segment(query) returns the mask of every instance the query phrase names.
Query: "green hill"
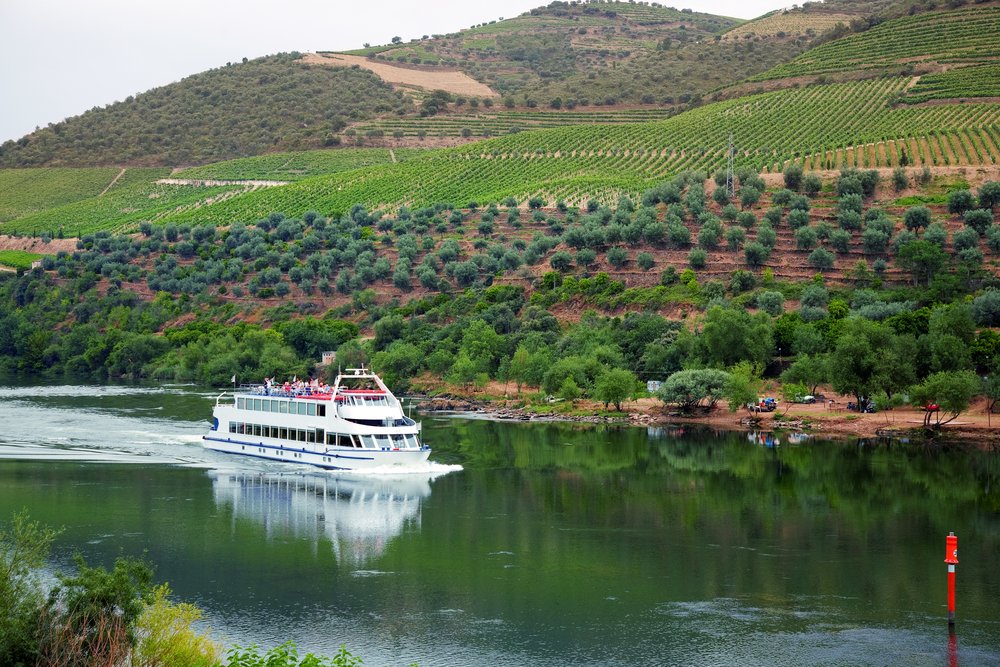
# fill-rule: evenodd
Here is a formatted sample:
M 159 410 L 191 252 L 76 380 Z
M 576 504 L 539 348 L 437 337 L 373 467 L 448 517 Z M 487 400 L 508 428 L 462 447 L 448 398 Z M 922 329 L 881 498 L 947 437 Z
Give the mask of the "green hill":
M 0 167 L 54 166 L 141 165 L 150 166 L 196 164 L 283 150 L 301 150 L 339 143 L 338 133 L 351 121 L 372 116 L 375 112 L 410 111 L 413 103 L 369 72 L 358 68 L 314 68 L 297 62 L 299 54 L 284 54 L 210 70 L 101 108 L 97 108 L 0 146 Z

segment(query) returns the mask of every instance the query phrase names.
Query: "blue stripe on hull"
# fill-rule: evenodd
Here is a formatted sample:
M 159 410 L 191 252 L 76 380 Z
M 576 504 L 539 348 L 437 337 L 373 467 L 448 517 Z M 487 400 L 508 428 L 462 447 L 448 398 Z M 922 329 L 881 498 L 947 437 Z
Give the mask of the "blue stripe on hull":
M 375 457 L 353 456 L 331 452 L 314 452 L 303 449 L 296 449 L 259 442 L 254 442 L 217 438 L 205 435 L 202 440 L 232 445 L 237 445 L 299 453 L 320 457 L 324 456 L 352 461 L 376 461 Z M 225 453 L 283 462 L 305 464 L 331 470 L 352 470 L 352 468 L 332 465 L 308 460 L 301 458 L 285 458 L 271 454 L 262 454 L 258 452 L 236 451 L 231 451 L 212 448 L 206 445 L 206 447 Z M 395 450 L 378 450 L 381 452 L 391 456 Z M 399 453 L 410 453 L 408 450 Z

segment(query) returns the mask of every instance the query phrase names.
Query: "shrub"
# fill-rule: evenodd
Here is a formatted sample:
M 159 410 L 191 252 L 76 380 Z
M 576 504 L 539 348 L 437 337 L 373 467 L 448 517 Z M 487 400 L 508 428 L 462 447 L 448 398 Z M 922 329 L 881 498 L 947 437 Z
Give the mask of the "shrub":
M 822 190 L 822 182 L 818 175 L 812 174 L 806 174 L 802 180 L 802 190 L 808 197 L 815 197 Z
M 933 223 L 927 227 L 921 238 L 942 248 L 946 246 L 948 238 L 948 232 L 942 223 Z
M 808 264 L 820 271 L 825 271 L 833 268 L 835 262 L 835 258 L 834 254 L 822 248 L 817 248 L 808 257 Z
M 670 247 L 677 248 L 686 248 L 691 244 L 690 232 L 687 227 L 679 223 L 673 223 L 668 225 L 667 230 L 667 239 Z
M 740 269 L 731 272 L 730 287 L 730 291 L 735 294 L 750 291 L 756 286 L 756 277 L 752 272 Z
M 839 253 L 846 253 L 850 250 L 851 233 L 842 229 L 832 230 L 829 238 L 831 246 Z
M 688 261 L 691 267 L 698 269 L 704 268 L 707 260 L 707 254 L 705 250 L 701 248 L 696 248 L 691 250 L 688 256 Z
M 931 212 L 926 206 L 915 206 L 906 210 L 904 214 L 904 223 L 907 229 L 912 230 L 918 230 L 922 227 L 927 227 L 931 221 Z
M 555 271 L 563 272 L 568 271 L 572 264 L 572 258 L 568 252 L 564 251 L 557 251 L 550 259 L 550 265 Z
M 772 203 L 776 206 L 786 206 L 790 203 L 792 198 L 795 194 L 792 190 L 785 188 L 787 189 L 777 190 L 772 197 Z
M 746 245 L 744 252 L 747 263 L 751 266 L 756 267 L 760 266 L 767 262 L 770 254 L 770 248 L 757 240 Z
M 816 246 L 818 239 L 817 234 L 815 229 L 808 226 L 798 228 L 794 234 L 797 249 L 802 250 L 809 250 Z
M 979 235 L 976 230 L 970 227 L 966 227 L 956 232 L 952 237 L 953 247 L 956 252 L 971 248 L 977 248 L 979 243 Z
M 768 225 L 761 225 L 757 232 L 756 239 L 760 243 L 768 248 L 768 250 L 773 249 L 776 244 L 777 239 L 777 235 L 774 229 Z
M 899 192 L 906 189 L 909 185 L 909 180 L 903 167 L 898 167 L 893 171 L 892 178 L 893 186 L 895 191 Z
M 972 315 L 977 325 L 984 327 L 995 327 L 1000 326 L 1000 290 L 989 290 L 974 299 L 971 306 Z
M 628 262 L 628 255 L 626 250 L 619 246 L 611 247 L 607 252 L 607 259 L 612 266 L 619 269 L 623 267 Z
M 728 249 L 734 252 L 738 251 L 745 243 L 746 239 L 746 235 L 743 228 L 734 226 L 729 228 L 726 232 L 726 238 Z
M 708 250 L 715 249 L 718 244 L 720 233 L 720 229 L 714 225 L 705 225 L 699 232 L 698 237 L 698 241 L 700 248 Z
M 790 190 L 797 190 L 802 186 L 803 173 L 803 169 L 801 165 L 797 163 L 792 163 L 784 170 L 783 175 L 785 187 Z
M 994 224 L 989 227 L 986 232 L 986 243 L 990 250 L 995 254 L 1000 254 L 1000 225 L 994 223 Z
M 992 181 L 987 181 L 979 188 L 978 193 L 979 206 L 983 208 L 993 208 L 1000 205 L 1000 182 Z
M 782 293 L 777 291 L 764 291 L 757 295 L 757 307 L 773 317 L 781 315 L 784 310 L 784 298 Z
M 792 229 L 797 229 L 809 225 L 809 215 L 807 211 L 796 209 L 790 212 L 788 216 L 788 222 Z
M 864 252 L 868 254 L 879 254 L 884 252 L 889 242 L 890 236 L 880 229 L 869 227 L 862 234 L 862 240 Z
M 961 189 L 950 192 L 947 199 L 947 205 L 949 213 L 958 214 L 963 214 L 967 211 L 974 208 L 975 200 L 972 193 L 967 189 Z
M 653 256 L 648 252 L 640 252 L 636 258 L 636 263 L 642 270 L 647 271 L 653 267 L 655 262 Z
M 989 227 L 993 222 L 993 217 L 991 209 L 973 209 L 965 212 L 963 218 L 966 225 L 976 230 L 977 233 L 981 235 L 985 233 Z

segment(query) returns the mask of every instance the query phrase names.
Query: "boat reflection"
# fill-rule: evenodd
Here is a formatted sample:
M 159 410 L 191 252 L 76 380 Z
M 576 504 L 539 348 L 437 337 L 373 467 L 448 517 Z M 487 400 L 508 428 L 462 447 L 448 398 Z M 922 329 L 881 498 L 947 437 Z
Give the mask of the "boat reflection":
M 437 474 L 412 474 L 393 476 L 336 475 L 301 473 L 266 473 L 210 471 L 216 506 L 230 506 L 234 520 L 247 517 L 263 525 L 269 538 L 287 533 L 318 543 L 323 536 L 330 540 L 337 562 L 357 566 L 381 556 L 390 542 L 408 528 L 419 528 L 421 501 L 431 494 L 430 482 Z

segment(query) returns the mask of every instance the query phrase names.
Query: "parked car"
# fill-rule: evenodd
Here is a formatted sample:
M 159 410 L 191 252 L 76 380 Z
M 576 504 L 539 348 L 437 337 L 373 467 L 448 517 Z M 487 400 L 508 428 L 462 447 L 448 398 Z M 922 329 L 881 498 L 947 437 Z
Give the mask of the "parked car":
M 816 397 L 812 395 L 806 395 L 804 396 L 800 396 L 795 398 L 795 403 L 808 404 L 812 404 L 816 403 Z

